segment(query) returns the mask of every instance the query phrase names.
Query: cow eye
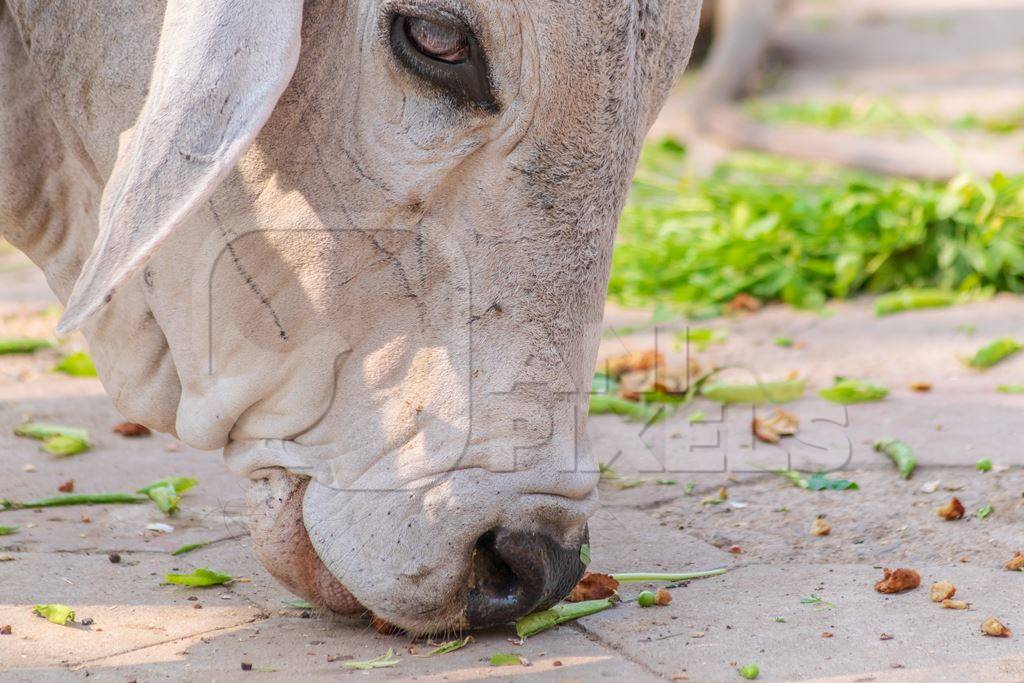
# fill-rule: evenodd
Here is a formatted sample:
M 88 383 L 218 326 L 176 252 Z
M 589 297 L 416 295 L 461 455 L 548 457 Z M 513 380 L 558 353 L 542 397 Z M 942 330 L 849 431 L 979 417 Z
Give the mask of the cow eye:
M 405 28 L 408 38 L 416 49 L 425 56 L 445 62 L 454 64 L 465 61 L 469 55 L 469 37 L 461 31 L 455 28 L 429 20 L 416 17 L 411 17 L 406 20 Z
M 490 87 L 486 61 L 482 50 L 470 31 L 456 22 L 405 15 L 396 15 L 392 23 L 390 40 L 392 49 L 401 63 L 419 77 L 450 95 L 460 102 L 490 110 L 496 106 Z

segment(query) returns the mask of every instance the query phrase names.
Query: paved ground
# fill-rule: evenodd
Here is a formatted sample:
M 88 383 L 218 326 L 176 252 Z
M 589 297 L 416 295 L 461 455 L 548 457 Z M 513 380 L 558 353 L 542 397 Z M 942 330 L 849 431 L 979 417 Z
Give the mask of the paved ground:
M 426 659 L 427 644 L 377 634 L 362 621 L 307 618 L 282 602 L 289 598 L 253 559 L 241 520 L 243 484 L 225 471 L 218 455 L 190 450 L 161 435 L 131 441 L 109 431 L 119 419 L 96 380 L 65 378 L 48 372 L 57 352 L 0 359 L 0 497 L 45 497 L 72 478 L 78 491 L 131 490 L 159 477 L 183 473 L 200 479 L 169 534 L 146 531 L 147 524 L 168 521 L 150 505 L 2 512 L 0 523 L 21 525 L 21 531 L 0 541 L 0 625 L 11 624 L 13 635 L 0 637 L 0 677 L 13 680 L 79 679 L 128 680 L 318 677 L 344 673 L 342 658 L 369 659 L 394 647 L 403 661 L 394 669 L 350 676 L 458 680 L 524 675 L 543 680 L 639 680 L 688 676 L 690 680 L 733 680 L 737 665 L 756 662 L 764 680 L 948 680 L 983 674 L 992 681 L 1024 679 L 1023 633 L 1024 576 L 1000 568 L 1024 543 L 1019 531 L 1024 520 L 1024 456 L 1015 437 L 1024 397 L 996 393 L 997 383 L 1024 383 L 1024 355 L 983 374 L 966 369 L 958 359 L 989 339 L 1019 331 L 1024 299 L 1002 296 L 987 302 L 876 320 L 867 301 L 834 305 L 822 316 L 772 308 L 750 316 L 709 323 L 728 332 L 727 340 L 695 354 L 702 366 L 732 366 L 733 378 L 781 378 L 797 370 L 816 390 L 837 374 L 874 379 L 893 389 L 887 401 L 842 409 L 810 396 L 790 406 L 803 422 L 798 437 L 779 449 L 750 439 L 751 406 L 723 409 L 702 399 L 651 429 L 610 416 L 593 419 L 592 434 L 601 460 L 611 464 L 619 478 L 603 482 L 604 506 L 592 525 L 594 569 L 619 571 L 730 568 L 729 574 L 675 589 L 672 606 L 643 610 L 630 603 L 516 645 L 510 629 L 491 630 L 464 651 Z M 11 254 L 0 257 L 0 336 L 30 332 L 47 334 L 54 320 L 42 278 Z M 606 355 L 658 346 L 681 363 L 672 341 L 679 324 L 649 328 L 650 314 L 610 310 L 602 351 Z M 86 454 L 59 461 L 10 431 L 26 416 L 89 427 L 97 446 Z M 915 567 L 925 581 L 950 580 L 971 610 L 945 611 L 929 601 L 926 588 L 890 597 L 871 589 L 883 566 Z M 755 468 L 786 465 L 833 469 L 858 482 L 861 491 L 805 492 Z M 163 573 L 205 565 L 248 580 L 226 588 L 191 590 L 160 585 Z M 922 464 L 910 481 L 902 481 L 869 444 L 886 433 L 911 442 Z M 89 627 L 58 627 L 30 614 L 35 602 L 64 602 L 95 622 Z M 492 669 L 486 660 L 496 651 L 515 651 L 533 662 L 529 668 Z M 969 510 L 965 520 L 946 523 L 933 512 L 954 492 Z M 980 635 L 980 623 L 993 615 L 1021 634 L 1001 640 Z M 212 540 L 215 544 L 177 559 L 168 553 L 184 543 Z M 834 529 L 829 537 L 810 536 L 812 520 L 823 515 Z M 997 470 L 983 475 L 973 468 L 980 456 L 992 458 Z M 933 383 L 930 394 L 910 391 L 913 380 Z M 729 502 L 705 504 L 725 484 Z M 791 336 L 798 348 L 777 348 L 772 339 Z M 835 607 L 800 603 L 814 593 Z M 973 513 L 987 504 L 996 511 L 983 521 Z M 706 419 L 694 425 L 686 417 L 699 409 Z M 938 481 L 934 493 L 922 492 L 924 483 Z M 632 598 L 641 586 L 623 590 Z

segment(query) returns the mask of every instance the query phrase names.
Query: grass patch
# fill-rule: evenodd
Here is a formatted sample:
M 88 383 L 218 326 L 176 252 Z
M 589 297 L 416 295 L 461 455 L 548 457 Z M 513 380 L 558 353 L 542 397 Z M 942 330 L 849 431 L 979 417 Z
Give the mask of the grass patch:
M 877 176 L 749 153 L 736 153 L 705 179 L 685 175 L 686 150 L 676 141 L 667 140 L 646 145 L 620 225 L 609 290 L 611 298 L 627 306 L 642 306 L 655 302 L 674 306 L 695 317 L 718 314 L 728 302 L 741 293 L 802 308 L 820 308 L 828 299 L 911 288 L 929 288 L 973 294 L 1024 291 L 1024 177 L 996 176 L 988 181 L 964 175 L 944 184 Z

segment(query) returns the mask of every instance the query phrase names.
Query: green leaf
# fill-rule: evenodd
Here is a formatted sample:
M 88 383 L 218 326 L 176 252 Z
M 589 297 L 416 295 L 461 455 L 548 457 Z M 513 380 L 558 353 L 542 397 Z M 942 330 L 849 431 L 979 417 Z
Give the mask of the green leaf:
M 917 459 L 915 458 L 909 445 L 899 439 L 889 438 L 882 438 L 875 442 L 874 449 L 890 458 L 896 466 L 902 479 L 907 479 L 910 477 L 917 465 Z
M 977 517 L 982 520 L 991 515 L 994 511 L 994 507 L 990 505 L 986 505 L 977 511 Z
M 817 605 L 824 609 L 832 609 L 836 607 L 836 604 L 831 602 L 825 601 L 822 597 L 812 594 L 810 596 L 800 598 L 800 604 L 810 604 Z
M 494 667 L 514 665 L 520 665 L 522 661 L 520 656 L 512 653 L 494 653 L 490 659 L 490 665 Z
M 561 603 L 549 609 L 533 613 L 516 620 L 516 631 L 520 638 L 530 637 L 564 622 L 595 614 L 611 607 L 614 603 L 612 597 L 607 599 L 583 601 L 572 603 Z
M 40 604 L 34 606 L 34 612 L 51 622 L 60 625 L 65 625 L 70 621 L 75 622 L 75 612 L 71 607 L 61 604 Z
M 58 436 L 65 436 L 74 438 L 87 443 L 89 439 L 89 434 L 86 429 L 56 424 L 33 422 L 26 422 L 15 428 L 14 433 L 19 436 L 23 436 L 40 440 L 44 440 Z
M 0 339 L 0 355 L 11 354 L 30 354 L 42 349 L 52 348 L 52 343 L 46 340 L 38 339 L 26 339 Z
M 466 636 L 459 639 L 446 642 L 442 644 L 427 654 L 427 656 L 433 656 L 446 654 L 463 648 L 474 641 L 473 636 Z
M 737 670 L 741 677 L 748 680 L 752 680 L 757 679 L 760 673 L 759 667 L 755 664 L 747 664 Z
M 990 472 L 993 468 L 993 461 L 989 458 L 982 458 L 977 461 L 976 467 L 979 472 Z
M 0 536 L 11 535 L 17 533 L 20 527 L 17 525 L 6 526 L 0 525 Z
M 81 377 L 96 377 L 97 373 L 96 368 L 90 356 L 84 352 L 76 352 L 63 357 L 52 370 L 72 376 Z
M 986 369 L 991 367 L 1003 360 L 1019 352 L 1024 346 L 1011 337 L 1005 337 L 993 341 L 980 348 L 967 362 L 969 366 L 980 369 Z
M 618 396 L 602 394 L 591 394 L 589 412 L 592 415 L 614 414 L 625 418 L 629 421 L 635 422 L 652 423 L 658 421 L 667 414 L 667 409 L 661 405 L 648 404 L 629 401 Z
M 173 486 L 167 485 L 151 487 L 147 488 L 146 494 L 156 505 L 159 509 L 169 516 L 173 515 L 179 511 L 180 495 Z
M 394 650 L 391 647 L 384 655 L 370 660 L 360 661 L 344 662 L 343 667 L 358 670 L 368 670 L 391 667 L 399 664 L 401 660 L 394 657 Z
M 904 289 L 881 296 L 875 302 L 875 315 L 884 316 L 905 311 L 932 308 L 949 307 L 957 301 L 957 296 L 950 292 L 931 289 Z
M 694 345 L 698 351 L 703 352 L 712 344 L 724 344 L 728 335 L 726 330 L 706 328 L 688 328 L 681 332 L 677 333 L 676 338 L 680 341 Z
M 823 398 L 834 403 L 845 404 L 878 401 L 883 399 L 889 394 L 888 389 L 880 385 L 864 381 L 845 378 L 837 378 L 834 386 L 820 390 L 819 395 Z
M 187 544 L 180 547 L 171 553 L 172 556 L 180 556 L 209 545 L 210 542 L 199 542 L 195 543 Z
M 581 563 L 586 567 L 590 565 L 591 559 L 591 551 L 589 543 L 583 543 L 580 548 L 579 555 Z
M 306 600 L 298 599 L 291 599 L 293 600 L 282 601 L 287 605 L 294 608 L 302 610 L 313 610 L 313 605 Z
M 188 574 L 182 574 L 170 573 L 165 576 L 165 581 L 171 584 L 195 587 L 206 587 L 225 584 L 234 580 L 232 576 L 205 568 L 198 568 Z
M 182 493 L 190 489 L 199 483 L 197 479 L 184 477 L 172 476 L 154 482 L 138 490 L 137 493 L 146 494 L 154 488 L 169 486 L 173 487 L 177 493 Z
M 775 403 L 784 403 L 796 400 L 803 396 L 807 382 L 803 379 L 749 384 L 733 384 L 715 383 L 705 384 L 700 391 L 703 396 L 713 401 L 728 404 L 745 403 L 752 404 Z
M 71 436 L 57 435 L 43 439 L 41 447 L 44 451 L 60 457 L 69 457 L 87 451 L 90 447 L 87 441 Z
M 996 387 L 997 392 L 1007 394 L 1024 394 L 1024 384 L 1003 384 Z
M 859 490 L 859 486 L 853 481 L 842 479 L 830 479 L 824 474 L 819 472 L 811 475 L 807 480 L 807 490 L 813 491 L 830 490 Z

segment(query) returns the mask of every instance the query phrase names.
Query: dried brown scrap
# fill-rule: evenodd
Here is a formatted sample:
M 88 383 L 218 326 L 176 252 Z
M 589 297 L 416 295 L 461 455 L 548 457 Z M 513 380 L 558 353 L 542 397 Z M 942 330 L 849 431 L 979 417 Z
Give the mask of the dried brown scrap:
M 1005 626 L 994 617 L 990 617 L 984 621 L 980 628 L 985 635 L 996 637 L 1010 637 L 1011 633 L 1010 629 Z
M 609 598 L 614 594 L 619 586 L 619 582 L 610 575 L 599 573 L 586 572 L 566 599 L 567 602 L 576 602 Z
M 810 531 L 810 534 L 816 536 L 824 536 L 830 534 L 832 528 L 823 518 L 819 517 L 813 521 Z
M 948 599 L 941 601 L 941 607 L 948 609 L 963 610 L 968 609 L 970 605 L 969 603 L 961 600 Z
M 113 426 L 113 431 L 123 436 L 131 438 L 149 436 L 151 433 L 149 429 L 143 425 L 131 422 L 123 422 Z
M 70 493 L 74 491 L 74 480 L 68 480 L 62 484 L 58 487 L 58 491 L 65 493 Z
M 892 570 L 885 567 L 883 579 L 875 583 L 875 590 L 881 593 L 896 593 L 917 588 L 920 584 L 921 579 L 919 573 L 913 569 L 900 568 Z
M 946 505 L 937 509 L 937 514 L 944 519 L 950 521 L 961 519 L 965 513 L 965 508 L 958 498 L 954 496 Z
M 956 587 L 952 584 L 946 581 L 940 581 L 932 584 L 930 591 L 931 600 L 934 602 L 941 602 L 953 598 L 956 593 Z
M 782 437 L 795 435 L 799 426 L 799 419 L 791 413 L 776 407 L 772 415 L 767 418 L 754 417 L 752 423 L 752 431 L 759 440 L 769 443 L 778 443 Z
M 653 349 L 643 351 L 627 353 L 607 359 L 599 370 L 603 369 L 609 376 L 618 378 L 625 374 L 630 372 L 651 370 L 665 365 L 665 359 L 663 354 Z
M 1024 569 L 1024 552 L 1016 551 L 1012 559 L 1005 565 L 1005 569 L 1013 571 L 1018 571 Z
M 668 394 L 683 394 L 690 390 L 693 382 L 700 374 L 700 365 L 696 360 L 690 359 L 686 367 L 676 366 L 660 366 L 647 369 L 630 371 L 623 374 L 619 377 L 619 395 L 628 400 L 639 400 L 647 392 L 658 392 Z
M 763 306 L 760 300 L 746 293 L 741 292 L 734 297 L 727 305 L 727 309 L 731 312 L 757 312 Z
M 664 589 L 659 589 L 655 594 L 655 600 L 654 604 L 658 606 L 664 606 L 669 604 L 672 602 L 672 598 L 671 594 L 668 590 Z
M 0 635 L 11 635 L 13 631 L 11 625 L 7 624 L 0 627 Z
M 911 391 L 920 392 L 929 392 L 932 388 L 932 383 L 925 381 L 915 381 L 910 384 Z

